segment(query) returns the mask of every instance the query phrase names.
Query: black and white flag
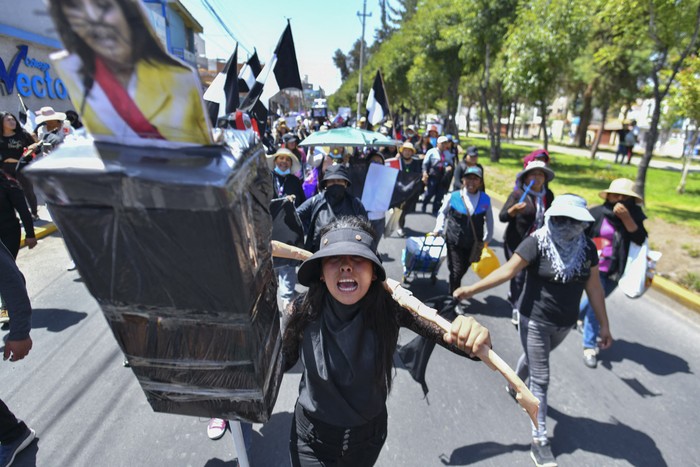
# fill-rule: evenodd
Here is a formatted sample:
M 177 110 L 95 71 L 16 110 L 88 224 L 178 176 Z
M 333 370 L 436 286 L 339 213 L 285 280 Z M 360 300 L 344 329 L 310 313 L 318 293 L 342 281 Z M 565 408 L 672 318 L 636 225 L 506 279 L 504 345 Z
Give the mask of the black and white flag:
M 219 117 L 235 112 L 239 105 L 239 97 L 237 67 L 237 59 L 238 43 L 235 49 L 222 71 L 216 77 L 204 94 L 204 99 L 210 119 L 215 126 Z
M 376 125 L 385 119 L 389 119 L 391 115 L 388 99 L 384 86 L 383 80 L 380 71 L 377 71 L 372 87 L 368 95 L 366 106 L 366 109 L 368 113 L 367 118 L 368 122 L 372 125 Z
M 262 68 L 256 51 L 254 51 L 253 55 L 250 57 L 241 70 L 239 74 L 238 85 L 240 92 L 249 92 L 255 83 L 257 77 L 262 70 Z

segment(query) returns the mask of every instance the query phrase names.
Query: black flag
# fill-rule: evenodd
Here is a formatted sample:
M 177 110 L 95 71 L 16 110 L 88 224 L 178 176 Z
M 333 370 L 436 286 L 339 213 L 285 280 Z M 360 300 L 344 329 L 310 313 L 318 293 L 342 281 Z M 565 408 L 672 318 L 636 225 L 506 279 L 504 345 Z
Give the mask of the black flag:
M 376 125 L 386 118 L 386 119 L 390 118 L 391 114 L 387 95 L 384 86 L 383 80 L 380 71 L 377 71 L 373 84 L 367 99 L 366 108 L 368 112 L 367 119 L 371 125 Z
M 274 65 L 274 72 L 277 83 L 280 90 L 288 88 L 294 88 L 302 90 L 302 86 L 298 64 L 292 35 L 291 26 L 288 19 L 288 23 L 278 43 L 274 53 L 274 57 L 276 61 Z
M 241 70 L 238 81 L 239 92 L 249 92 L 255 83 L 257 77 L 262 70 L 262 68 L 256 50 L 248 60 Z

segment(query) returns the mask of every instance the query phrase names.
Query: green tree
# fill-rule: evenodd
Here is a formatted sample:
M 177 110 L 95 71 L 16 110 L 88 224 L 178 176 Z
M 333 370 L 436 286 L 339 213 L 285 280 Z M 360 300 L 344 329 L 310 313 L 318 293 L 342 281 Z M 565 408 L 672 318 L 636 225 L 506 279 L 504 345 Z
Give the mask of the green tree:
M 511 27 L 506 40 L 504 53 L 506 62 L 505 71 L 506 86 L 512 94 L 524 97 L 532 104 L 538 106 L 542 119 L 541 126 L 544 130 L 544 148 L 548 147 L 547 120 L 547 108 L 552 98 L 558 90 L 561 77 L 570 72 L 571 63 L 584 43 L 588 24 L 585 10 L 588 6 L 580 2 L 570 2 L 566 0 L 533 0 L 519 4 L 517 10 L 517 18 Z
M 696 54 L 686 59 L 684 68 L 678 72 L 675 85 L 669 90 L 668 109 L 668 115 L 673 120 L 688 119 L 688 127 L 694 131 L 690 134 L 686 131 L 686 140 L 684 145 L 682 174 L 677 190 L 682 195 L 685 191 L 685 186 L 690 164 L 690 159 L 697 144 L 700 139 L 700 132 L 698 128 L 700 124 L 700 59 Z
M 639 164 L 635 185 L 639 195 L 644 196 L 646 175 L 658 137 L 662 110 L 662 104 L 686 58 L 697 49 L 700 26 L 700 0 L 649 0 L 645 2 L 638 0 L 623 0 L 607 3 L 603 15 L 616 19 L 613 31 L 616 43 L 621 46 L 630 48 L 645 47 L 652 49 L 649 57 L 651 68 L 648 78 L 651 82 L 651 90 L 655 105 L 649 123 L 649 130 L 646 137 L 644 154 Z

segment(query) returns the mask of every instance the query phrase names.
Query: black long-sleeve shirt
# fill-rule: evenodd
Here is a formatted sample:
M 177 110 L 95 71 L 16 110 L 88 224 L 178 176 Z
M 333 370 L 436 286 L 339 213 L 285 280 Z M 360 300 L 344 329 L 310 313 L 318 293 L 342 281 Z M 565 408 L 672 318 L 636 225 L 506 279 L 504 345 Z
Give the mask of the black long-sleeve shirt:
M 0 244 L 0 294 L 2 296 L 10 318 L 10 332 L 7 340 L 19 341 L 29 337 L 31 326 L 31 305 L 27 293 L 24 278 L 22 274 L 17 267 L 13 257 L 1 241 Z

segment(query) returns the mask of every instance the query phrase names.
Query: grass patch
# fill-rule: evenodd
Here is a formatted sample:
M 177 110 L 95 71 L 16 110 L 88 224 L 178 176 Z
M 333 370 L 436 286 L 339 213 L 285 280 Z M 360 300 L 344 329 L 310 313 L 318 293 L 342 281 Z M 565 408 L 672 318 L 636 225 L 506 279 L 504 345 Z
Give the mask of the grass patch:
M 700 235 L 700 173 L 694 172 L 689 173 L 686 182 L 686 194 L 680 195 L 675 191 L 680 179 L 681 173 L 668 170 L 649 168 L 647 172 L 645 210 L 648 217 L 657 217 L 672 223 L 687 225 Z M 601 204 L 602 200 L 597 193 L 607 188 L 612 180 L 623 177 L 635 180 L 637 172 L 637 166 L 618 165 L 607 161 L 593 160 L 583 157 L 551 152 L 552 159 L 550 165 L 556 175 L 555 179 L 549 184 L 554 194 L 575 193 L 585 198 L 591 206 Z M 482 156 L 479 161 L 485 168 L 485 179 L 487 190 L 505 198 L 512 192 L 516 174 L 521 170 L 523 157 L 535 148 L 507 143 L 502 143 L 502 155 L 498 164 L 489 161 L 489 140 L 473 138 L 465 138 L 461 145 L 465 147 L 474 145 L 478 147 Z
M 693 245 L 689 244 L 684 244 L 680 247 L 685 251 L 686 251 L 691 258 L 699 258 L 700 256 L 700 246 Z
M 694 292 L 700 292 L 700 275 L 690 272 L 688 272 L 679 278 L 679 284 Z

